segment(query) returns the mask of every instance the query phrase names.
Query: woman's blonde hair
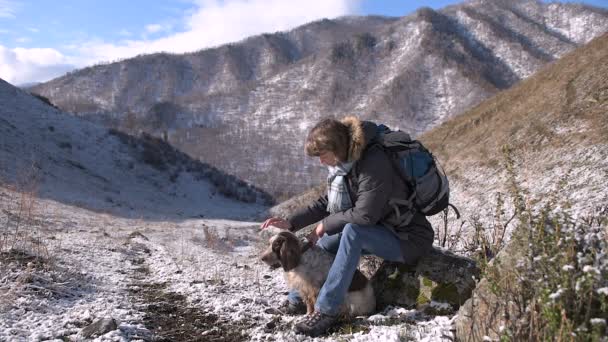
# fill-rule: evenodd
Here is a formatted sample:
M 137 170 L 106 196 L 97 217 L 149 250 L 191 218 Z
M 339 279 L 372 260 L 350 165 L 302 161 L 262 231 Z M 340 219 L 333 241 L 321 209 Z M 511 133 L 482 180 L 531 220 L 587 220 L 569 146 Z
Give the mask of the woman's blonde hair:
M 326 118 L 320 121 L 311 129 L 307 137 L 305 145 L 305 150 L 308 156 L 319 156 L 324 152 L 333 152 L 341 162 L 345 162 L 348 160 L 348 156 L 350 136 L 349 128 L 344 124 L 338 120 Z

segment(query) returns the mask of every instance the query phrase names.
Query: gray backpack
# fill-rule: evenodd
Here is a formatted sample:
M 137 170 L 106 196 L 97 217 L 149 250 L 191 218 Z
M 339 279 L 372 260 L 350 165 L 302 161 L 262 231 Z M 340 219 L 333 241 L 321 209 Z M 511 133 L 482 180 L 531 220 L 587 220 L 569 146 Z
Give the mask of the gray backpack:
M 400 131 L 391 131 L 386 125 L 379 125 L 376 140 L 390 156 L 396 171 L 408 188 L 410 195 L 408 200 L 391 199 L 390 205 L 394 205 L 399 214 L 404 208 L 410 215 L 403 215 L 404 219 L 411 219 L 411 212 L 417 211 L 426 216 L 431 216 L 445 210 L 451 205 L 459 219 L 460 215 L 456 207 L 449 203 L 449 182 L 445 173 L 433 155 L 418 140 L 412 140 L 408 133 Z

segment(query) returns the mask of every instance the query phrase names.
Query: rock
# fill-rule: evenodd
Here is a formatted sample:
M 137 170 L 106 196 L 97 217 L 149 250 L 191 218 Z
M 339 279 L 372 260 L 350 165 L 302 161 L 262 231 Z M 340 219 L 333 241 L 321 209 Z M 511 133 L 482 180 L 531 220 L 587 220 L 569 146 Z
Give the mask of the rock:
M 492 282 L 485 278 L 479 282 L 472 295 L 460 308 L 454 322 L 456 330 L 456 336 L 459 341 L 480 341 L 487 337 L 494 341 L 500 339 L 501 333 L 498 328 L 505 325 L 506 318 L 510 318 L 511 322 L 518 322 L 522 314 L 516 309 L 513 301 L 505 299 L 505 293 L 500 298 L 493 287 Z M 501 287 L 508 288 L 517 294 L 519 286 L 516 267 L 518 260 L 525 260 L 521 251 L 524 250 L 512 241 L 490 262 L 489 266 L 496 266 L 500 268 Z
M 361 266 L 361 272 L 371 279 L 376 296 L 378 308 L 383 308 L 388 305 L 397 305 L 407 307 L 418 307 L 427 306 L 432 302 L 447 303 L 456 311 L 470 296 L 480 272 L 476 264 L 472 259 L 456 255 L 446 250 L 439 248 L 433 248 L 428 255 L 420 259 L 416 266 L 409 266 L 404 264 L 384 261 L 376 257 L 365 257 Z
M 111 318 L 104 318 L 96 321 L 81 330 L 80 335 L 84 338 L 89 338 L 95 336 L 100 336 L 105 334 L 111 331 L 118 329 L 118 323 L 115 319 Z
M 128 238 L 131 239 L 140 238 L 146 241 L 149 241 L 149 239 L 144 235 L 140 232 L 138 231 L 134 231 L 128 235 Z

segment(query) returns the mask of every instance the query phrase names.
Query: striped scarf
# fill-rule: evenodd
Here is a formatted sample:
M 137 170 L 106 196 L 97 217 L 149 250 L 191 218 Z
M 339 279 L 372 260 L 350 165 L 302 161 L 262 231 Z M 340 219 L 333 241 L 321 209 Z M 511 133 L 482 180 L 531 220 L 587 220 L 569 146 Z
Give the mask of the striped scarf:
M 328 167 L 329 171 L 327 182 L 328 182 L 328 198 L 327 211 L 331 214 L 344 211 L 353 207 L 353 205 L 348 191 L 346 175 L 349 173 L 353 166 L 354 162 L 343 163 L 333 167 L 331 166 Z

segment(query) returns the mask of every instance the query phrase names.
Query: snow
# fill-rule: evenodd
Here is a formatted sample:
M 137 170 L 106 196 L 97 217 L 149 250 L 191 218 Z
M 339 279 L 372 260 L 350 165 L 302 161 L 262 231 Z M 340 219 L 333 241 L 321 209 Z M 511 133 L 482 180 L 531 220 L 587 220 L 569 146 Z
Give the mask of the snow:
M 571 271 L 572 271 L 576 268 L 574 266 L 570 265 L 564 265 L 562 268 L 562 270 L 566 272 Z
M 559 289 L 559 290 L 553 293 L 549 294 L 549 298 L 553 300 L 556 300 L 560 298 L 564 292 L 564 290 L 563 289 Z
M 599 270 L 598 269 L 594 267 L 589 265 L 585 265 L 583 268 L 583 272 L 588 273 L 595 273 L 595 274 L 599 275 L 601 274 Z
M 38 283 L 41 287 L 62 289 L 59 293 L 40 294 L 16 279 L 26 272 L 13 263 L 0 262 L 3 273 L 0 287 L 7 290 L 0 298 L 0 340 L 78 340 L 81 329 L 89 323 L 103 317 L 112 317 L 120 322 L 118 329 L 93 340 L 98 341 L 125 341 L 149 331 L 142 322 L 144 307 L 136 301 L 130 293 L 140 291 L 144 285 L 133 286 L 135 272 L 144 265 L 150 271 L 139 284 L 167 284 L 166 292 L 183 294 L 190 305 L 235 322 L 244 321 L 252 323 L 252 327 L 243 331 L 253 342 L 270 339 L 307 341 L 312 340 L 294 334 L 290 328 L 296 318 L 280 317 L 278 330 L 269 332 L 264 329 L 265 324 L 274 318 L 264 310 L 279 304 L 285 297 L 286 290 L 281 270 L 272 271 L 256 259 L 260 249 L 267 239 L 259 234 L 259 222 L 240 221 L 217 219 L 195 219 L 178 222 L 149 221 L 116 217 L 70 206 L 50 200 L 37 199 L 35 220 L 45 220 L 45 226 L 40 232 L 52 262 L 51 270 L 32 269 L 31 273 L 37 277 L 54 279 L 60 284 Z M 392 307 L 366 319 L 370 326 L 368 331 L 345 334 L 334 334 L 314 341 L 334 341 L 346 339 L 354 341 L 401 341 L 405 336 L 424 341 L 437 341 L 451 336 L 451 318 L 439 316 L 430 319 L 418 311 Z M 19 198 L 18 194 L 4 189 L 2 209 L 13 211 Z M 134 245 L 145 246 L 151 254 L 138 262 L 133 257 Z M 132 232 L 142 233 L 133 237 Z M 2 215 L 2 222 L 8 219 Z

